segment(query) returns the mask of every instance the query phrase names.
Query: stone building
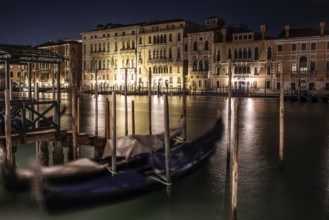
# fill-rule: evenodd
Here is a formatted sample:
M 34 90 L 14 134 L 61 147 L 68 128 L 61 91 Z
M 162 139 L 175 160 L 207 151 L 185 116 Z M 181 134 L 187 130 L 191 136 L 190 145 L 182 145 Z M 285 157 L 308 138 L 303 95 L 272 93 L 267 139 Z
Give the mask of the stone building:
M 325 23 L 320 21 L 318 29 L 310 28 L 295 29 L 287 25 L 284 28 L 275 41 L 275 45 L 276 55 L 275 54 L 276 70 L 278 76 L 283 72 L 285 84 L 284 86 L 286 90 L 290 91 L 291 93 L 306 92 L 320 93 L 329 90 L 329 34 L 325 29 Z M 279 81 L 275 75 L 273 75 L 273 82 Z M 278 87 L 279 83 L 276 83 L 275 87 Z
M 64 56 L 64 62 L 62 62 L 60 67 L 61 71 L 60 76 L 60 80 L 61 88 L 69 88 L 71 78 L 75 81 L 78 88 L 80 87 L 81 77 L 81 69 L 82 45 L 80 41 L 74 40 L 60 40 L 57 42 L 50 42 L 36 46 L 36 48 L 51 51 Z M 47 89 L 52 87 L 53 79 L 57 78 L 57 68 L 55 64 L 42 63 L 38 64 L 34 64 L 32 68 L 34 81 L 39 83 L 39 87 Z

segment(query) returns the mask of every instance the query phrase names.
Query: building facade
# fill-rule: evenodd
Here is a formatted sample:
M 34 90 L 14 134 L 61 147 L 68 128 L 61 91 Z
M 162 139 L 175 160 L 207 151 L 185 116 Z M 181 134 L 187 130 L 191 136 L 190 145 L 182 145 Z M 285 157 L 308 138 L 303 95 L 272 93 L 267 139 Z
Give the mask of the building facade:
M 106 90 L 117 89 L 123 89 L 126 81 L 129 89 L 143 89 L 147 88 L 150 76 L 153 90 L 164 90 L 177 91 L 182 89 L 183 77 L 188 91 L 205 91 L 223 89 L 227 89 L 228 85 L 229 72 L 231 71 L 233 89 L 243 92 L 258 91 L 266 89 L 276 91 L 280 88 L 278 77 L 283 72 L 285 76 L 285 89 L 304 88 L 319 90 L 328 90 L 327 78 L 329 65 L 328 60 L 328 34 L 325 29 L 325 23 L 321 21 L 319 29 L 290 30 L 289 26 L 276 37 L 268 37 L 267 32 L 267 25 L 259 25 L 259 31 L 254 31 L 243 25 L 225 25 L 225 21 L 217 17 L 210 17 L 205 19 L 205 25 L 199 25 L 179 19 L 175 20 L 148 22 L 129 25 L 112 24 L 100 25 L 94 30 L 82 33 L 83 50 L 82 61 L 83 59 L 82 86 L 86 89 L 94 89 L 96 82 L 99 88 Z
M 275 41 L 276 56 L 275 57 L 277 75 L 283 74 L 285 83 L 284 88 L 292 93 L 308 92 L 320 94 L 329 90 L 329 36 L 325 29 L 325 23 L 320 21 L 318 29 L 293 29 L 287 24 Z M 277 82 L 279 81 L 274 74 L 273 77 L 273 82 Z M 274 86 L 278 87 L 279 83 L 274 84 Z
M 71 84 L 70 85 L 70 80 L 73 80 L 78 88 L 80 87 L 81 77 L 81 68 L 82 46 L 81 41 L 73 40 L 60 40 L 57 42 L 50 42 L 36 46 L 37 49 L 42 49 L 50 51 L 64 56 L 65 61 L 61 63 L 60 68 L 60 80 L 61 88 L 69 88 Z M 41 63 L 43 64 L 34 64 L 32 68 L 33 73 L 32 77 L 34 82 L 39 83 L 39 87 L 45 89 L 52 88 L 53 84 L 57 78 L 57 68 L 55 64 Z M 24 81 L 26 81 L 26 76 L 25 75 Z

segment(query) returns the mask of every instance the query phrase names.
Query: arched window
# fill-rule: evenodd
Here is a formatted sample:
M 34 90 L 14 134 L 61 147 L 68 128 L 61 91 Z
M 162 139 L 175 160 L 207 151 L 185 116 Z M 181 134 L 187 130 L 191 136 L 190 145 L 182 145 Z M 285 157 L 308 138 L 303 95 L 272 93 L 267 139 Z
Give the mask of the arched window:
M 256 47 L 254 53 L 254 60 L 259 60 L 259 51 L 258 47 Z
M 184 51 L 187 52 L 188 52 L 188 44 L 186 42 L 184 46 Z
M 142 37 L 139 37 L 139 44 L 142 44 Z
M 160 42 L 160 38 L 158 34 L 157 39 L 157 44 L 161 43 Z
M 166 43 L 166 35 L 164 35 L 164 43 Z
M 251 48 L 248 48 L 248 59 L 251 59 L 252 57 Z
M 169 48 L 169 59 L 172 59 L 172 50 L 173 49 Z
M 193 51 L 197 51 L 197 42 L 194 42 L 193 45 Z
M 153 43 L 152 42 L 152 39 L 150 35 L 149 37 L 149 44 Z
M 216 53 L 216 61 L 220 61 L 221 57 L 220 56 L 220 50 L 218 49 Z
M 203 69 L 203 63 L 200 59 L 198 69 L 200 71 L 204 70 Z
M 208 51 L 209 49 L 209 42 L 207 41 L 205 41 L 204 46 L 204 50 Z
M 180 48 L 178 48 L 177 51 L 177 59 L 180 59 L 181 57 L 180 52 Z
M 237 49 L 235 47 L 234 52 L 234 59 L 237 59 L 238 57 Z
M 216 74 L 219 75 L 220 75 L 220 70 L 219 66 L 216 70 Z
M 181 35 L 182 34 L 178 33 L 177 40 L 180 41 L 181 41 Z
M 197 61 L 195 61 L 197 60 L 193 61 L 193 71 L 197 71 Z
M 153 39 L 153 44 L 156 44 L 156 36 L 154 34 Z
M 160 35 L 160 43 L 163 43 L 163 35 Z
M 271 73 L 271 66 L 267 66 L 267 75 L 270 75 Z
M 267 59 L 270 60 L 272 59 L 272 51 L 271 47 L 268 47 L 267 50 Z
M 204 65 L 204 71 L 208 71 L 209 69 L 209 64 L 208 60 L 205 60 Z
M 307 57 L 305 56 L 301 56 L 299 60 L 299 67 L 300 71 L 307 71 Z
M 245 47 L 243 50 L 243 59 L 246 59 L 247 57 L 247 51 Z
M 228 49 L 228 59 L 232 59 L 232 53 L 231 49 Z
M 239 59 L 242 59 L 242 50 L 243 49 L 239 48 Z
M 153 68 L 153 73 L 157 73 L 157 70 L 155 66 Z

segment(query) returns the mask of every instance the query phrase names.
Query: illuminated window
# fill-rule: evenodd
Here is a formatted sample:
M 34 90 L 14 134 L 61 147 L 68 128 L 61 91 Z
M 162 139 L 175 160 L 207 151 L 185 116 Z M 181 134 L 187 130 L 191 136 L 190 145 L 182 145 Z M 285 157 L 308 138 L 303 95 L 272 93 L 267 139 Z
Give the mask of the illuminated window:
M 297 66 L 296 62 L 292 62 L 291 65 L 291 70 L 292 72 L 296 72 L 297 70 Z

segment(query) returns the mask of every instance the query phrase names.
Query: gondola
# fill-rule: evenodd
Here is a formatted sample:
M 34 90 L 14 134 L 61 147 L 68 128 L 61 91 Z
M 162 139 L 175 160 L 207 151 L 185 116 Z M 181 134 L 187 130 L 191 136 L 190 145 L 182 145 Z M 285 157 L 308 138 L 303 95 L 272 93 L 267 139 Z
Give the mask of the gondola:
M 144 163 L 132 168 L 121 169 L 114 175 L 109 172 L 103 175 L 83 181 L 72 183 L 50 182 L 41 178 L 37 178 L 38 186 L 36 192 L 38 202 L 44 211 L 51 213 L 69 212 L 74 210 L 90 208 L 101 205 L 115 203 L 148 193 L 166 186 L 165 170 L 166 171 L 165 149 L 160 149 L 159 151 L 150 153 L 144 158 Z M 174 146 L 170 149 L 170 165 L 171 183 L 175 183 L 191 173 L 210 157 L 211 154 L 215 151 L 217 143 L 221 138 L 223 134 L 223 124 L 221 119 L 217 119 L 216 123 L 211 129 L 201 136 L 189 142 L 179 143 Z
M 107 141 L 102 157 L 93 159 L 87 158 L 82 158 L 60 165 L 56 165 L 48 167 L 42 167 L 38 168 L 42 177 L 50 182 L 74 183 L 104 175 L 108 173 L 110 168 L 109 166 L 112 162 L 111 158 L 112 148 L 112 141 L 111 139 Z M 139 166 L 144 162 L 148 154 L 164 148 L 164 132 L 159 132 L 161 133 L 150 135 L 130 135 L 119 137 L 117 139 L 116 157 L 117 162 L 116 165 L 119 170 Z M 22 169 L 12 170 L 8 169 L 3 165 L 0 171 L 0 182 L 6 190 L 13 192 L 17 192 L 29 190 L 31 186 L 31 182 L 35 177 L 34 169 Z M 180 142 L 178 138 L 184 130 L 184 119 L 182 116 L 174 127 L 170 127 L 170 139 L 171 145 Z

